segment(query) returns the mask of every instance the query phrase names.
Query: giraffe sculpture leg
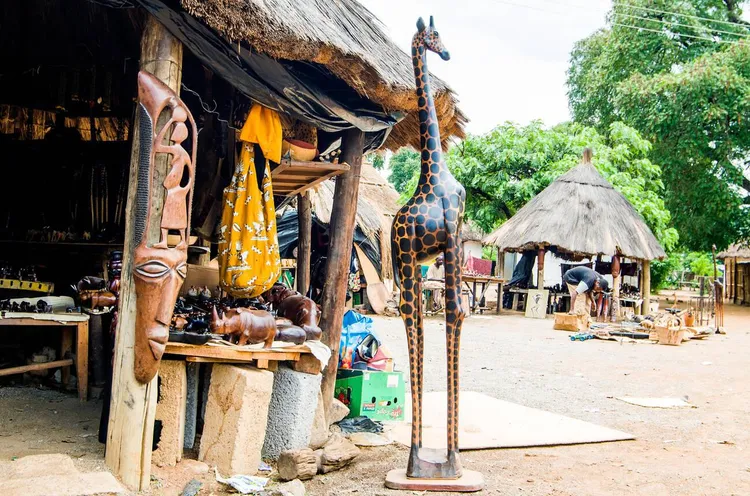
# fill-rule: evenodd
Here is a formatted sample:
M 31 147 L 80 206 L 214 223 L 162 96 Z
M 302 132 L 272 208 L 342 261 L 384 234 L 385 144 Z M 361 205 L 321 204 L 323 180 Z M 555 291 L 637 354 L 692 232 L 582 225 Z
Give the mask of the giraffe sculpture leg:
M 445 282 L 446 290 L 446 343 L 447 365 L 447 396 L 448 401 L 447 424 L 447 448 L 448 462 L 457 476 L 461 475 L 458 440 L 459 394 L 459 358 L 461 329 L 465 314 L 461 305 L 461 282 L 462 248 L 458 239 L 453 235 L 448 238 L 444 257 L 446 278 Z

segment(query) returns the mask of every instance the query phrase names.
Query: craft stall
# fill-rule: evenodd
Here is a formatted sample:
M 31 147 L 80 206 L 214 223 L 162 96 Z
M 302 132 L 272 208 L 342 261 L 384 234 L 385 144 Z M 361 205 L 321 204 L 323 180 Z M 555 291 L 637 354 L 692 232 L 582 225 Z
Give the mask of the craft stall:
M 106 464 L 132 491 L 148 488 L 151 462 L 173 466 L 188 448 L 225 473 L 255 474 L 262 455 L 273 459 L 283 450 L 308 444 L 314 416 L 328 417 L 336 387 L 340 340 L 347 307 L 385 308 L 391 292 L 390 227 L 398 202 L 362 164 L 365 152 L 419 145 L 418 105 L 410 59 L 373 23 L 362 23 L 363 7 L 350 1 L 325 6 L 301 1 L 297 17 L 262 2 L 119 0 L 11 0 L 0 6 L 0 138 L 5 184 L 11 186 L 0 202 L 0 337 L 0 385 L 37 384 L 78 391 L 79 399 L 104 398 L 99 440 L 106 443 Z M 465 119 L 445 83 L 432 78 L 443 140 L 462 136 Z M 221 408 L 230 397 L 252 412 L 240 419 Z M 387 360 L 374 349 L 370 361 Z
M 621 317 L 620 307 L 632 307 L 635 314 L 649 314 L 651 301 L 650 260 L 665 258 L 666 254 L 643 219 L 625 197 L 620 193 L 597 171 L 591 149 L 586 149 L 580 164 L 559 177 L 496 230 L 484 238 L 484 243 L 495 246 L 498 252 L 498 276 L 503 277 L 505 252 L 522 254 L 504 288 L 507 308 L 525 311 L 528 317 L 544 318 L 552 313 L 569 311 L 570 297 L 568 289 L 549 270 L 545 279 L 545 264 L 559 266 L 562 274 L 574 266 L 584 265 L 594 269 L 603 276 L 611 276 L 611 292 L 605 296 L 611 301 L 609 318 L 615 320 Z

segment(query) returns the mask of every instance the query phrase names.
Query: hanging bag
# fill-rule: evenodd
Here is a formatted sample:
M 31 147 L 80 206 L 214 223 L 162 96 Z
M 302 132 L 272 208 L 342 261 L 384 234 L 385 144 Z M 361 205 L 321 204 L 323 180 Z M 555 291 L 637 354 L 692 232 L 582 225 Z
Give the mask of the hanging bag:
M 240 136 L 242 147 L 240 158 L 229 186 L 224 191 L 224 203 L 218 248 L 219 252 L 220 281 L 222 289 L 235 297 L 249 298 L 256 297 L 272 287 L 281 275 L 281 264 L 277 236 L 269 159 L 280 163 L 282 132 L 278 113 L 255 104 L 251 110 Z

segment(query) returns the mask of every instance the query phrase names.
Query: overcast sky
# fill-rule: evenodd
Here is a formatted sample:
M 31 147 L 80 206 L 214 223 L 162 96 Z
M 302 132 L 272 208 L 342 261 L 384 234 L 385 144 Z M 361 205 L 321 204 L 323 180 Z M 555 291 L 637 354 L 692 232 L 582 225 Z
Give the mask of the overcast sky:
M 408 51 L 418 17 L 423 16 L 426 22 L 432 14 L 443 43 L 451 54 L 451 60 L 445 62 L 435 55 L 428 58 L 430 70 L 445 80 L 458 94 L 461 107 L 471 120 L 467 130 L 476 134 L 487 132 L 496 125 L 508 121 L 525 124 L 535 119 L 542 119 L 547 126 L 570 119 L 565 84 L 569 55 L 574 43 L 604 26 L 606 14 L 611 4 L 610 0 L 359 0 L 385 24 L 390 36 L 399 46 Z

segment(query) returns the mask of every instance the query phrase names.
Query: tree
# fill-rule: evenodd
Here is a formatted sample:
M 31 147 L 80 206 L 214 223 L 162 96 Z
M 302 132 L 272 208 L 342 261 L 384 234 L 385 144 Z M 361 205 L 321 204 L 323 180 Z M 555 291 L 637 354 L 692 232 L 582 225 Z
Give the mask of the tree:
M 666 190 L 665 199 L 683 243 L 690 248 L 706 250 L 713 244 L 723 247 L 749 233 L 750 217 L 744 205 L 750 202 L 750 183 L 743 174 L 750 151 L 750 140 L 743 117 L 750 111 L 750 46 L 737 42 L 750 34 L 747 23 L 741 20 L 740 2 L 733 0 L 694 0 L 687 2 L 660 0 L 631 0 L 627 3 L 615 3 L 609 15 L 610 26 L 577 43 L 572 53 L 568 77 L 570 107 L 576 121 L 595 126 L 601 133 L 614 122 L 620 120 L 633 127 L 655 144 L 650 157 L 663 167 Z
M 466 215 L 488 231 L 494 229 L 550 184 L 553 180 L 579 163 L 584 147 L 592 147 L 594 152 L 594 165 L 631 203 L 643 217 L 665 249 L 671 249 L 676 245 L 678 237 L 675 229 L 670 227 L 670 214 L 662 201 L 663 186 L 660 167 L 647 158 L 651 145 L 634 130 L 620 123 L 612 123 L 607 135 L 601 135 L 594 128 L 570 123 L 561 124 L 548 130 L 538 121 L 524 127 L 507 123 L 482 136 L 469 136 L 458 146 L 452 148 L 447 157 L 449 166 L 455 176 L 467 190 Z
M 384 163 L 385 161 L 383 157 L 380 153 L 371 152 L 366 155 L 366 159 L 371 163 L 376 170 L 382 170 L 384 167 Z
M 399 193 L 411 196 L 416 186 L 416 181 L 410 190 L 409 185 L 410 180 L 419 174 L 420 168 L 420 154 L 413 149 L 405 147 L 399 150 L 390 158 L 390 174 L 388 178 L 389 181 Z

